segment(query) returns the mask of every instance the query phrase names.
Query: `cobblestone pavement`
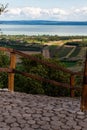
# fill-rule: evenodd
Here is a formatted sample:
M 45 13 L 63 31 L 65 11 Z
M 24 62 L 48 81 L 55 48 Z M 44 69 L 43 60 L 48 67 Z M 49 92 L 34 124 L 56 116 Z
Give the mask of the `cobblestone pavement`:
M 78 98 L 63 98 L 65 97 L 59 98 L 51 97 L 39 95 L 34 95 L 22 93 L 16 93 L 18 92 L 13 93 L 7 92 L 0 92 L 0 130 L 87 130 L 87 113 L 82 113 L 80 110 L 80 99 Z

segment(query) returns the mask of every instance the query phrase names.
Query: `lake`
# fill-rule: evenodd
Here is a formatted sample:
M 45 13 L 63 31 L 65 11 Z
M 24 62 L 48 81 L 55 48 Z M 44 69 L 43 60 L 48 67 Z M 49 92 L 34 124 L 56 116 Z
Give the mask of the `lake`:
M 83 26 L 79 25 L 6 25 L 0 24 L 1 33 L 3 34 L 10 35 L 55 35 L 64 36 L 75 35 L 73 36 L 80 35 L 87 35 L 87 25 Z

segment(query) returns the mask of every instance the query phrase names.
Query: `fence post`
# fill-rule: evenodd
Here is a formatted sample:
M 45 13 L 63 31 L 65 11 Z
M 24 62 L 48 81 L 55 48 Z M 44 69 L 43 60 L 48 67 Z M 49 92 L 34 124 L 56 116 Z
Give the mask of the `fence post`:
M 8 89 L 10 92 L 14 92 L 14 73 L 9 73 L 8 76 Z M 10 69 L 15 69 L 16 65 L 16 54 L 13 52 L 11 52 L 10 55 Z
M 71 97 L 74 97 L 75 95 L 74 88 L 73 90 L 75 82 L 74 77 L 74 75 L 71 75 L 70 80 L 70 88 L 71 86 L 70 93 Z
M 86 50 L 86 54 L 85 63 L 84 70 L 83 83 L 82 89 L 81 102 L 81 110 L 84 111 L 82 110 L 87 110 L 87 52 Z

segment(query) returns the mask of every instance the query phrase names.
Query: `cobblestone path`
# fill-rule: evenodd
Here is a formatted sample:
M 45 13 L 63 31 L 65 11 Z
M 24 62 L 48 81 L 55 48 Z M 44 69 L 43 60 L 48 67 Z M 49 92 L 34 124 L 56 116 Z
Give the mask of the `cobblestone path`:
M 57 98 L 39 95 L 34 95 L 22 93 L 18 93 L 16 92 L 12 94 L 8 92 L 0 92 L 0 130 L 87 130 L 87 115 L 86 111 L 85 113 L 80 112 L 80 99 L 78 98 Z

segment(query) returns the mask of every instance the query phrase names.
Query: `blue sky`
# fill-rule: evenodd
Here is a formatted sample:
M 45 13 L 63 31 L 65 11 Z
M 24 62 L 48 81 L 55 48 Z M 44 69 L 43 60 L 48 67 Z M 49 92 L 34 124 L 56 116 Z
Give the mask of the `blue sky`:
M 87 0 L 0 0 L 1 5 L 2 4 L 6 4 L 6 3 L 10 4 L 8 6 L 8 12 L 4 13 L 0 16 L 0 20 L 49 20 L 66 21 L 87 21 Z

